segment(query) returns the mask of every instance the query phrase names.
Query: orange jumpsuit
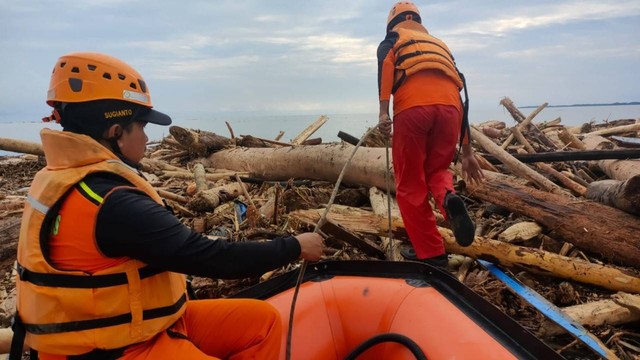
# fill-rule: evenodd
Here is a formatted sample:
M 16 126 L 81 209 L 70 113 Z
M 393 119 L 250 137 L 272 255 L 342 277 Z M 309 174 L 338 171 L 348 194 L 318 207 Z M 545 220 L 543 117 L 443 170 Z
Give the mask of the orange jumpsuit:
M 454 192 L 452 174 L 448 169 L 454 157 L 460 133 L 462 117 L 462 106 L 458 88 L 455 82 L 440 70 L 422 70 L 405 78 L 393 94 L 393 140 L 392 153 L 398 205 L 410 239 L 418 259 L 431 258 L 445 253 L 443 241 L 437 229 L 435 217 L 429 202 L 429 194 L 433 197 L 442 214 L 445 214 L 443 203 L 447 191 Z M 378 48 L 379 101 L 390 100 L 396 74 L 396 56 L 392 48 L 399 37 L 392 30 Z

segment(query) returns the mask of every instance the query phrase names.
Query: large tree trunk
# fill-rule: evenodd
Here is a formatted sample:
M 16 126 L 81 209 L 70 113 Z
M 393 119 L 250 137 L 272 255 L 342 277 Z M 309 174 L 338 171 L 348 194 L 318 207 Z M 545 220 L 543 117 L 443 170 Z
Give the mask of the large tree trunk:
M 607 174 L 612 179 L 624 181 L 629 179 L 634 176 L 640 175 L 640 160 L 637 159 L 633 160 L 604 160 L 596 161 L 601 170 Z M 602 137 L 592 135 L 584 138 L 583 141 L 587 149 L 591 150 L 602 149 L 613 149 L 616 147 L 614 143 Z
M 327 145 L 299 146 L 284 148 L 236 148 L 219 151 L 209 156 L 210 166 L 232 170 L 250 172 L 252 176 L 268 180 L 287 180 L 292 178 L 336 181 L 344 165 L 352 153 L 353 146 L 341 144 L 331 144 Z M 368 187 L 375 186 L 381 189 L 386 189 L 385 176 L 385 149 L 360 147 L 356 152 L 344 175 L 343 181 L 348 184 L 356 184 Z M 391 182 L 392 191 L 395 191 L 394 181 Z
M 487 180 L 482 184 L 468 184 L 470 193 L 475 197 L 501 206 L 518 213 L 532 218 L 552 231 L 559 238 L 571 243 L 580 248 L 599 255 L 610 262 L 640 268 L 640 218 L 628 214 L 616 209 L 597 203 L 576 201 L 570 197 L 553 194 L 521 185 L 500 174 L 484 171 Z
M 586 198 L 597 201 L 606 205 L 615 207 L 631 214 L 640 215 L 640 174 L 625 181 L 613 180 L 603 180 L 590 183 L 587 189 Z

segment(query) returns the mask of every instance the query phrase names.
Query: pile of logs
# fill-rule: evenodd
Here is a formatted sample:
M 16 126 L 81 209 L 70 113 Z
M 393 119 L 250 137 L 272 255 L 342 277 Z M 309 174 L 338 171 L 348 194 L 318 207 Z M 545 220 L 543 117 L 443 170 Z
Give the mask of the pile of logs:
M 466 249 L 457 245 L 443 217 L 436 213 L 439 229 L 451 258 L 449 268 L 459 279 L 561 351 L 570 353 L 581 347 L 572 339 L 566 340 L 564 330 L 543 319 L 475 263 L 474 259 L 488 260 L 509 269 L 519 279 L 559 306 L 576 321 L 586 326 L 621 358 L 640 356 L 640 333 L 632 330 L 640 318 L 640 120 L 621 120 L 565 128 L 560 119 L 544 122 L 533 121 L 548 104 L 542 105 L 526 116 L 507 97 L 500 101 L 516 123 L 510 127 L 503 121 L 495 120 L 473 125 L 471 131 L 476 155 L 485 172 L 486 182 L 479 184 L 456 182 L 457 189 L 464 197 L 477 225 L 475 242 Z M 212 238 L 225 238 L 231 241 L 250 241 L 312 230 L 328 206 L 330 210 L 321 231 L 327 237 L 325 259 L 363 259 L 402 260 L 398 250 L 408 238 L 395 201 L 392 171 L 390 185 L 391 194 L 387 194 L 387 174 L 392 165 L 387 162 L 387 140 L 374 129 L 353 154 L 358 137 L 340 132 L 341 143 L 322 143 L 321 139 L 309 137 L 329 119 L 322 116 L 290 142 L 281 141 L 284 131 L 274 140 L 244 135 L 236 136 L 228 123 L 229 137 L 200 130 L 172 126 L 168 137 L 150 147 L 142 165 L 148 178 L 187 226 Z M 198 297 L 222 297 L 291 269 L 295 264 L 254 279 L 235 281 L 196 278 L 192 279 Z M 25 144 L 24 148 L 0 138 L 0 149 L 42 155 L 36 144 Z M 14 196 L 0 199 L 0 211 L 16 211 Z M 345 165 L 344 176 L 334 204 L 327 204 L 334 186 Z M 452 165 L 451 171 L 461 176 L 460 165 Z M 387 203 L 392 205 L 390 219 Z

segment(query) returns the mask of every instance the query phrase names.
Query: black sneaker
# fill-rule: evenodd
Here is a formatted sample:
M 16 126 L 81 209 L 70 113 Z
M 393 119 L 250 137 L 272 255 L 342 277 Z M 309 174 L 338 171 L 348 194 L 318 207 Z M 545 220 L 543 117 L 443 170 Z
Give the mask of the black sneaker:
M 458 244 L 464 247 L 470 246 L 474 239 L 475 233 L 475 226 L 468 213 L 465 205 L 462 199 L 452 192 L 448 192 L 445 197 L 443 206 L 447 214 L 447 217 L 450 223 L 455 238 Z
M 433 266 L 438 267 L 445 269 L 447 268 L 448 264 L 448 255 L 446 254 L 441 254 L 443 255 L 436 256 L 431 258 L 423 259 L 418 260 L 418 261 L 426 263 Z
M 436 267 L 445 268 L 448 266 L 448 255 L 446 254 L 424 259 L 418 259 L 415 253 L 415 250 L 411 247 L 401 248 L 400 252 L 403 257 L 408 260 L 421 262 L 429 264 Z
M 414 261 L 418 260 L 414 249 L 411 247 L 405 247 L 401 249 L 400 252 L 403 257 L 408 260 L 414 260 Z

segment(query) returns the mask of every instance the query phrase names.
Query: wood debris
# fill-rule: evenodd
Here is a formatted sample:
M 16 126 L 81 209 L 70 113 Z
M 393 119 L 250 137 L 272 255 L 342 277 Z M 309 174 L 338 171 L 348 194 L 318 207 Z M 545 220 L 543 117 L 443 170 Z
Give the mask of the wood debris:
M 500 101 L 516 123 L 509 127 L 510 120 L 494 120 L 472 126 L 473 144 L 487 179 L 483 184 L 456 183 L 456 190 L 463 196 L 477 225 L 476 241 L 466 249 L 456 244 L 444 218 L 438 213 L 438 225 L 451 258 L 449 268 L 463 282 L 567 357 L 598 358 L 473 262 L 476 258 L 498 263 L 585 326 L 623 360 L 640 357 L 639 305 L 640 279 L 640 120 L 628 119 L 564 127 L 560 118 L 545 122 L 536 121 L 547 105 L 543 104 L 526 116 L 508 97 Z M 262 139 L 247 135 L 234 135 L 229 123 L 230 138 L 196 129 L 172 126 L 168 137 L 150 146 L 142 163 L 144 171 L 184 224 L 210 237 L 238 241 L 256 241 L 312 230 L 326 207 L 335 182 L 358 138 L 340 131 L 341 143 L 326 143 L 309 137 L 330 119 L 322 115 L 289 143 L 282 140 L 283 130 L 276 139 Z M 322 232 L 327 236 L 324 259 L 339 260 L 358 259 L 401 260 L 398 249 L 407 242 L 407 235 L 392 195 L 392 221 L 387 218 L 385 146 L 390 143 L 374 131 L 351 162 Z M 4 287 L 0 292 L 7 300 L 14 289 L 11 273 L 19 227 L 20 210 L 33 174 L 44 165 L 41 157 L 26 155 L 16 162 L 11 158 L 0 159 L 0 260 L 4 262 L 0 272 Z M 199 299 L 224 297 L 299 266 L 292 264 L 254 279 L 230 280 L 191 278 L 192 284 Z M 0 149 L 41 155 L 40 147 L 0 137 Z M 4 327 L 9 326 L 9 313 L 0 318 Z M 452 170 L 460 176 L 460 166 L 452 166 Z

